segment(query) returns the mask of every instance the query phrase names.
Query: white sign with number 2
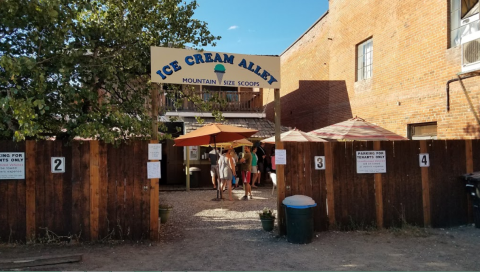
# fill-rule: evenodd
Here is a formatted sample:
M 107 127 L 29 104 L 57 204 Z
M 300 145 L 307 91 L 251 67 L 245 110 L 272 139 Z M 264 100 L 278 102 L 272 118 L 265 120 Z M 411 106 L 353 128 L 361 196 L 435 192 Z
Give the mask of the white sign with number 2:
M 420 153 L 419 156 L 419 163 L 420 167 L 428 167 L 430 166 L 429 153 Z

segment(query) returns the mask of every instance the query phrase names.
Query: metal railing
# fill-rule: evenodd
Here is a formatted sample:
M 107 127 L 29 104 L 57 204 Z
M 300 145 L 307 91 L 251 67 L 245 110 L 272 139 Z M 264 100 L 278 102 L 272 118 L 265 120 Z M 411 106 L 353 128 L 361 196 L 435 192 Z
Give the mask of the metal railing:
M 263 109 L 263 101 L 260 92 L 248 91 L 195 91 L 191 92 L 185 96 L 179 92 L 171 91 L 167 91 L 162 98 L 164 107 L 167 112 L 178 111 L 199 112 L 203 111 L 198 103 L 193 102 L 197 100 L 209 102 L 213 109 L 217 109 L 223 112 L 261 112 Z

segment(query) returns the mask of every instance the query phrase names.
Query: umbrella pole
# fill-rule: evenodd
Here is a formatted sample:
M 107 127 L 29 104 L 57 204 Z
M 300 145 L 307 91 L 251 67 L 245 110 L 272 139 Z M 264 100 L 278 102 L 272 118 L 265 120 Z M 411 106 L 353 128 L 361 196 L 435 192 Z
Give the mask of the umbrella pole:
M 216 146 L 216 135 L 213 135 L 214 143 L 214 147 L 217 159 L 217 166 L 218 170 L 216 174 L 218 174 L 217 178 L 216 176 L 217 182 L 217 200 L 221 200 L 222 198 L 222 192 L 220 179 L 219 172 L 220 171 L 218 161 L 219 163 L 219 155 Z

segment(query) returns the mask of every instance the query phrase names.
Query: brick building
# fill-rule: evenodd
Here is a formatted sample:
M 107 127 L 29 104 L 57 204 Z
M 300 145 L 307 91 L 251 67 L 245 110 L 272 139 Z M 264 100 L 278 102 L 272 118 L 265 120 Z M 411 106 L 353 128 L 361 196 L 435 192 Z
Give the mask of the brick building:
M 298 128 L 305 131 L 316 129 L 357 116 L 404 136 L 416 139 L 423 138 L 453 139 L 480 138 L 479 114 L 480 106 L 480 75 L 478 71 L 480 62 L 480 48 L 478 10 L 478 0 L 467 1 L 453 0 L 395 0 L 391 1 L 371 0 L 330 0 L 328 12 L 281 54 L 281 66 L 282 84 L 281 91 L 282 125 Z M 273 95 L 265 95 L 270 90 L 264 90 L 263 100 L 267 106 L 267 118 L 273 120 Z M 454 79 L 449 85 L 449 98 L 447 102 L 447 81 Z M 461 67 L 469 61 L 474 65 Z M 459 82 L 457 74 L 464 79 Z

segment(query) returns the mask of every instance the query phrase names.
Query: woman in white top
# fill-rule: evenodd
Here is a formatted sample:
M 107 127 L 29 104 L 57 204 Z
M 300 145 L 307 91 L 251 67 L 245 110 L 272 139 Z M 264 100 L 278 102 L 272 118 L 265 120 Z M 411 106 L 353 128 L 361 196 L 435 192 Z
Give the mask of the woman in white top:
M 232 195 L 232 190 L 231 186 L 232 184 L 233 170 L 231 169 L 235 169 L 235 168 L 232 156 L 230 154 L 230 150 L 231 152 L 232 148 L 228 148 L 230 149 L 224 151 L 225 153 L 220 156 L 219 163 L 219 171 L 220 179 L 222 183 L 221 188 L 224 188 L 226 184 L 228 186 L 229 196 L 229 200 L 231 201 L 233 200 Z

